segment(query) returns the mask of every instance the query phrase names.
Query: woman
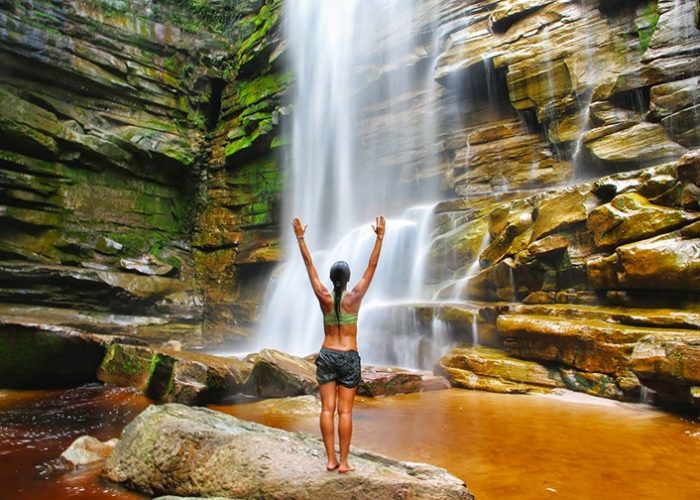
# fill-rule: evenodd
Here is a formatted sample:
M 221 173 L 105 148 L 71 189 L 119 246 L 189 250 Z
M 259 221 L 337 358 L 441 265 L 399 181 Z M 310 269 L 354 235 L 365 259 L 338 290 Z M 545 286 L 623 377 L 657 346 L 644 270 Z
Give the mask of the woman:
M 330 277 L 333 284 L 333 291 L 329 292 L 321 282 L 312 261 L 312 257 L 303 239 L 307 226 L 303 226 L 299 218 L 294 218 L 293 227 L 312 287 L 320 305 L 323 314 L 324 332 L 324 340 L 316 362 L 322 407 L 320 418 L 321 431 L 327 455 L 327 471 L 338 469 L 341 474 L 355 469 L 348 463 L 348 458 L 352 429 L 352 409 L 357 389 L 361 380 L 360 358 L 357 347 L 357 317 L 361 302 L 372 280 L 377 266 L 385 230 L 385 218 L 380 216 L 376 218 L 376 227 L 372 226 L 376 237 L 367 268 L 359 281 L 350 292 L 345 291 L 350 277 L 350 270 L 347 263 L 340 261 L 332 265 L 330 272 Z M 337 460 L 334 443 L 334 416 L 336 409 L 336 402 L 339 417 L 338 428 L 340 451 L 340 459 Z

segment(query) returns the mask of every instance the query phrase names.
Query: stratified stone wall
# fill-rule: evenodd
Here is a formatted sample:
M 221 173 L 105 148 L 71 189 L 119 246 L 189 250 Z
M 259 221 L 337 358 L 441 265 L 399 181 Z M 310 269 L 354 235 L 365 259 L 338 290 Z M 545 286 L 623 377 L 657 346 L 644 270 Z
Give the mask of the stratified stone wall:
M 28 2 L 0 0 L 0 306 L 5 316 L 44 318 L 46 322 L 95 327 L 154 338 L 180 338 L 195 344 L 246 335 L 256 319 L 268 275 L 281 257 L 279 245 L 282 180 L 283 123 L 294 110 L 283 105 L 283 96 L 293 82 L 283 63 L 286 45 L 281 34 L 282 0 L 207 3 L 182 1 Z M 605 206 L 640 214 L 670 210 L 686 218 L 653 234 L 675 232 L 697 210 L 694 183 L 673 176 L 668 165 L 700 144 L 697 121 L 700 38 L 692 18 L 697 1 L 653 0 L 582 2 L 480 0 L 469 4 L 432 0 L 422 3 L 411 32 L 387 25 L 387 32 L 414 41 L 416 49 L 396 63 L 365 67 L 367 94 L 398 66 L 413 65 L 421 75 L 434 68 L 437 85 L 429 100 L 420 84 L 408 88 L 400 110 L 375 99 L 361 139 L 365 147 L 386 153 L 367 169 L 393 169 L 401 182 L 438 178 L 451 201 L 439 207 L 438 232 L 450 230 L 446 246 L 434 245 L 433 281 L 462 277 L 479 257 L 481 270 L 511 277 L 509 260 L 525 251 L 532 253 L 515 285 L 474 295 L 483 298 L 540 300 L 573 288 L 578 301 L 615 289 L 608 269 L 625 264 L 622 256 L 613 262 L 612 249 L 648 237 L 644 231 L 623 243 L 604 230 L 580 229 L 605 218 Z M 376 143 L 386 129 L 426 115 L 429 107 L 438 114 L 440 164 L 424 167 L 436 144 L 416 143 L 406 155 L 394 154 L 406 145 Z M 595 178 L 650 167 L 661 169 L 633 175 L 636 180 L 604 181 L 617 187 L 594 187 Z M 598 281 L 591 279 L 587 259 L 600 253 Z M 652 186 L 642 193 L 622 187 L 623 182 Z M 580 186 L 545 196 L 545 191 L 579 182 Z M 548 214 L 563 219 L 558 227 L 548 227 Z M 568 246 L 567 261 L 554 262 Z M 485 233 L 491 239 L 479 255 Z M 373 39 L 363 41 L 371 51 Z
M 461 119 L 463 130 L 453 128 L 446 135 L 445 148 L 455 192 L 466 195 L 547 187 L 675 160 L 688 150 L 700 146 L 700 132 L 697 127 L 695 89 L 700 66 L 698 32 L 692 24 L 692 2 L 641 0 L 630 2 L 485 1 L 473 3 L 465 11 L 445 3 L 444 22 L 451 23 L 436 66 L 437 77 L 445 86 L 454 88 L 465 111 Z M 476 89 L 491 86 L 489 93 L 478 93 Z M 504 94 L 511 105 L 503 107 Z
M 657 391 L 659 401 L 697 405 L 697 311 L 700 306 L 700 281 L 698 227 L 700 216 L 700 123 L 698 91 L 700 35 L 693 18 L 694 1 L 570 2 L 516 0 L 472 2 L 468 7 L 443 1 L 441 23 L 448 31 L 438 43 L 437 79 L 442 83 L 444 176 L 459 197 L 439 204 L 428 272 L 440 299 L 464 301 L 468 319 L 446 317 L 442 307 L 435 308 L 433 316 L 447 322 L 456 341 L 493 346 L 515 358 L 541 362 L 566 388 L 619 399 L 638 399 L 640 383 Z M 523 376 L 511 378 L 490 357 L 475 349 L 463 352 L 457 350 L 439 363 L 455 385 L 492 390 L 524 391 L 510 383 L 533 383 Z M 501 387 L 496 382 L 501 378 L 512 381 Z
M 220 119 L 209 137 L 209 156 L 207 174 L 203 185 L 205 201 L 196 221 L 193 237 L 194 254 L 198 273 L 198 282 L 203 292 L 205 304 L 204 327 L 210 342 L 250 334 L 272 267 L 280 260 L 279 229 L 282 184 L 280 147 L 284 145 L 281 129 L 284 112 L 282 98 L 292 78 L 281 63 L 285 47 L 280 33 L 281 0 L 270 0 L 265 2 L 252 3 L 239 24 L 251 25 L 251 29 L 242 38 L 224 73 L 224 85 L 222 89 Z
M 281 97 L 289 79 L 278 60 L 283 51 L 279 32 L 281 1 L 224 2 L 213 6 L 176 1 L 92 2 L 77 0 L 68 2 L 0 2 L 0 219 L 0 308 L 6 317 L 130 334 L 152 339 L 178 338 L 192 344 L 216 341 L 243 333 L 234 326 L 254 320 L 270 262 L 278 260 L 276 218 L 281 179 L 276 148 L 284 142 L 279 137 Z
M 279 21 L 280 3 L 243 2 L 204 8 L 180 2 L 38 2 L 0 2 L 0 107 L 0 188 L 2 195 L 0 251 L 0 305 L 4 316 L 131 334 L 152 339 L 179 338 L 190 343 L 219 339 L 238 317 L 248 313 L 231 310 L 236 302 L 247 303 L 237 290 L 237 265 L 275 259 L 273 217 L 280 183 L 272 133 L 279 121 L 275 98 L 286 82 L 270 51 Z M 220 328 L 201 336 L 203 320 Z
M 194 267 L 189 239 L 199 166 L 198 157 L 210 108 L 212 64 L 227 48 L 227 43 L 204 33 L 189 33 L 173 25 L 158 23 L 93 1 L 52 2 L 39 0 L 34 2 L 0 2 L 0 219 L 0 300 L 3 316 L 28 314 L 38 321 L 59 311 L 65 322 L 81 324 L 80 312 L 109 321 L 108 313 L 125 316 L 113 322 L 114 330 L 160 328 L 159 337 L 198 334 L 201 303 L 194 286 Z

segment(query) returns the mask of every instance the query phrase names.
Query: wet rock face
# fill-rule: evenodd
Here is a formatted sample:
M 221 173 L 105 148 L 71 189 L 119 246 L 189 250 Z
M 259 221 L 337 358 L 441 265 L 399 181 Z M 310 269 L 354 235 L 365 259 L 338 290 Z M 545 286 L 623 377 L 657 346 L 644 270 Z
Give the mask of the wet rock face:
M 692 343 L 695 322 L 677 321 L 700 305 L 699 228 L 698 197 L 691 201 L 700 175 L 700 156 L 694 150 L 672 164 L 614 175 L 568 188 L 509 202 L 492 201 L 490 205 L 482 201 L 449 216 L 459 230 L 447 224 L 440 229 L 450 232 L 452 240 L 470 237 L 470 225 L 482 226 L 484 218 L 502 229 L 520 223 L 522 207 L 529 207 L 534 219 L 517 231 L 521 235 L 499 250 L 498 259 L 478 259 L 481 269 L 462 286 L 462 298 L 532 304 L 568 303 L 577 313 L 560 317 L 553 311 L 494 305 L 493 323 L 501 348 L 512 356 L 554 365 L 568 387 L 626 400 L 638 393 L 638 381 L 660 393 L 659 400 L 693 405 L 694 397 L 689 395 L 696 382 L 683 367 L 672 368 L 681 351 L 665 337 L 674 334 Z M 487 374 L 454 366 L 452 360 L 442 364 L 453 384 L 476 387 L 485 384 Z M 648 313 L 638 313 L 610 310 L 609 306 L 648 307 Z M 462 254 L 464 259 L 458 269 L 473 268 L 473 256 Z M 441 292 L 447 297 L 454 292 L 448 287 Z M 644 356 L 654 350 L 653 360 Z M 692 360 L 692 346 L 687 357 Z M 465 376 L 470 371 L 477 375 Z
M 70 310 L 75 324 L 86 314 L 114 312 L 135 317 L 110 322 L 110 330 L 158 340 L 173 337 L 190 344 L 202 343 L 202 323 L 210 341 L 221 341 L 224 334 L 241 335 L 230 325 L 254 320 L 260 292 L 251 285 L 245 299 L 239 296 L 237 284 L 250 278 L 256 284 L 265 273 L 265 263 L 279 259 L 273 225 L 280 186 L 277 161 L 269 152 L 277 130 L 279 97 L 288 79 L 273 71 L 272 50 L 278 42 L 279 1 L 206 5 L 194 12 L 184 5 L 72 1 L 58 3 L 42 0 L 30 3 L 5 2 L 0 4 L 0 136 L 0 267 L 0 301 Z M 160 327 L 160 334 L 141 327 L 146 316 Z M 225 28 L 235 33 L 222 37 Z
M 4 76 L 0 85 L 0 179 L 0 221 L 1 301 L 75 309 L 77 318 L 79 311 L 104 311 L 159 316 L 194 331 L 189 318 L 198 314 L 193 283 L 194 267 L 188 234 L 195 192 L 190 188 L 199 168 L 196 159 L 204 134 L 203 122 L 211 92 L 209 69 L 199 51 L 217 52 L 226 46 L 203 33 L 196 37 L 174 26 L 140 18 L 130 13 L 107 9 L 98 2 L 37 2 L 7 2 L 0 5 L 0 70 Z
M 431 253 L 457 260 L 453 265 L 457 278 L 461 270 L 474 267 L 475 253 L 458 253 L 460 242 L 471 237 L 471 226 L 481 226 L 501 210 L 506 216 L 498 224 L 500 232 L 491 245 L 484 248 L 478 258 L 479 268 L 462 288 L 464 298 L 492 300 L 535 300 L 535 294 L 549 293 L 554 294 L 597 293 L 600 301 L 607 294 L 612 301 L 618 292 L 647 290 L 647 294 L 659 289 L 693 294 L 698 292 L 697 222 L 700 218 L 698 199 L 689 201 L 698 186 L 699 156 L 690 152 L 675 164 L 609 176 L 590 183 L 506 203 L 495 201 L 483 207 L 483 202 L 457 212 L 445 212 L 453 222 L 439 227 L 438 231 L 449 232 L 451 250 L 442 247 L 448 239 L 436 238 Z M 437 283 L 449 276 L 450 269 L 437 269 L 433 278 Z M 522 207 L 529 207 L 530 219 L 521 217 Z M 507 238 L 509 227 L 517 229 Z M 442 293 L 449 295 L 452 291 L 446 288 Z M 498 253 L 490 252 L 498 244 Z
M 441 4 L 441 13 L 449 33 L 437 43 L 436 78 L 445 86 L 456 91 L 443 99 L 464 107 L 459 126 L 446 124 L 445 147 L 454 188 L 460 195 L 556 186 L 570 181 L 571 177 L 591 177 L 675 160 L 690 148 L 698 147 L 698 120 L 692 116 L 697 105 L 696 78 L 687 79 L 700 69 L 698 58 L 686 55 L 697 49 L 699 42 L 693 21 L 692 2 L 642 1 L 629 2 L 593 2 L 588 4 L 542 1 L 476 2 L 461 11 L 447 2 Z M 478 93 L 478 88 L 488 88 L 490 92 Z M 464 89 L 457 82 L 470 82 Z
M 693 375 L 694 339 L 700 295 L 698 243 L 700 232 L 698 196 L 700 162 L 697 150 L 670 164 L 612 175 L 571 187 L 532 195 L 478 197 L 471 201 L 444 203 L 436 207 L 438 224 L 431 254 L 441 259 L 443 265 L 431 267 L 436 285 L 451 276 L 459 281 L 442 289 L 438 295 L 452 301 L 458 290 L 462 299 L 488 301 L 474 304 L 472 317 L 480 317 L 489 328 L 488 345 L 500 348 L 500 354 L 456 349 L 441 360 L 435 371 L 445 375 L 454 386 L 501 392 L 526 392 L 544 390 L 525 372 L 526 362 L 555 374 L 557 382 L 566 388 L 613 399 L 638 400 L 641 384 L 655 391 L 658 402 L 686 406 L 697 404 L 697 387 Z M 452 327 L 457 342 L 470 345 L 479 337 Z M 601 120 L 620 120 L 602 105 L 595 109 Z M 477 237 L 487 231 L 487 245 Z M 474 324 L 472 319 L 462 318 L 463 326 Z
M 281 1 L 210 3 L 200 9 L 209 17 L 192 32 L 193 13 L 170 6 L 173 15 L 134 4 L 133 11 L 102 2 L 39 0 L 32 3 L 0 2 L 0 223 L 0 301 L 13 316 L 32 315 L 48 323 L 159 340 L 174 338 L 194 344 L 245 335 L 257 317 L 267 278 L 281 257 L 279 241 L 281 119 L 291 110 L 282 107 L 282 97 L 294 78 L 280 68 L 285 45 L 280 28 Z M 408 35 L 422 41 L 409 64 L 425 67 L 428 54 L 439 54 L 434 77 L 440 84 L 430 105 L 438 109 L 442 161 L 435 171 L 423 172 L 420 165 L 405 165 L 392 144 L 373 168 L 397 168 L 407 179 L 439 177 L 451 195 L 469 197 L 439 206 L 435 232 L 444 236 L 431 248 L 433 281 L 473 274 L 460 298 L 528 302 L 606 302 L 618 304 L 698 304 L 697 256 L 700 176 L 696 154 L 682 155 L 700 145 L 697 121 L 698 32 L 693 25 L 693 1 L 575 2 L 483 0 L 465 6 L 450 2 L 425 2 L 424 22 Z M 361 138 L 364 145 L 375 145 L 383 129 L 401 126 L 401 120 L 423 116 L 417 96 L 426 89 L 410 89 L 402 112 L 393 116 L 378 102 Z M 201 366 L 182 367 L 183 395 L 197 393 L 202 375 Z M 511 352 L 534 357 L 536 342 L 509 335 Z M 222 27 L 221 8 L 233 32 L 222 38 L 207 32 L 204 25 Z M 503 346 L 495 321 L 489 324 L 488 345 Z M 543 346 L 544 359 L 573 360 L 566 348 L 553 355 Z M 423 159 L 432 146 L 420 143 L 409 157 Z M 427 35 L 433 18 L 444 28 L 434 41 Z M 390 68 L 369 68 L 374 84 Z
M 635 347 L 631 360 L 631 368 L 644 384 L 655 391 L 662 402 L 686 405 L 691 404 L 700 409 L 700 335 L 689 333 L 670 332 L 665 334 L 651 335 L 642 339 Z
M 396 498 L 397 490 L 406 498 L 445 499 L 469 499 L 474 498 L 465 484 L 442 469 L 424 464 L 405 463 L 363 451 L 353 451 L 349 459 L 356 469 L 351 476 L 326 472 L 322 441 L 302 434 L 284 431 L 245 421 L 211 410 L 190 408 L 175 404 L 149 407 L 126 428 L 119 443 L 105 465 L 104 474 L 107 478 L 148 494 L 167 493 L 182 496 L 242 498 L 280 498 L 310 499 L 328 496 L 342 498 L 351 490 L 358 497 L 384 499 Z M 166 434 L 169 439 L 159 439 Z

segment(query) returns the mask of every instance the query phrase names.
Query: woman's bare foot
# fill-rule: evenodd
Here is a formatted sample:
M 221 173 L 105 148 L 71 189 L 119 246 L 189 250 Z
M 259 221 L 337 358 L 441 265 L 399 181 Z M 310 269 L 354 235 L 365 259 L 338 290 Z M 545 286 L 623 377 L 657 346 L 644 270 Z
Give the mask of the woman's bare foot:
M 333 471 L 339 468 L 340 464 L 340 463 L 336 461 L 337 462 L 328 462 L 327 466 L 326 467 L 327 471 Z
M 341 473 L 345 473 L 350 472 L 355 470 L 355 468 L 348 463 L 340 463 L 338 468 L 338 472 Z

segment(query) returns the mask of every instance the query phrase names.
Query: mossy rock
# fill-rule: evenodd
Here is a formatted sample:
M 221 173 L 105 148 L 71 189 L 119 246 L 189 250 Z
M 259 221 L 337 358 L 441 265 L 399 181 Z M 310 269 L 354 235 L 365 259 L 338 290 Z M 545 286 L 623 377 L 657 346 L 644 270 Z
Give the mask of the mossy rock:
M 133 387 L 144 392 L 148 386 L 150 379 L 156 367 L 158 360 L 157 355 L 153 349 L 143 346 L 120 344 L 113 344 L 108 347 L 104 358 L 97 373 L 97 378 L 103 382 L 119 386 Z
M 4 323 L 0 324 L 0 386 L 6 388 L 44 388 L 74 386 L 97 381 L 96 372 L 105 352 L 104 342 L 97 337 L 81 333 L 71 329 L 52 326 L 43 326 Z

